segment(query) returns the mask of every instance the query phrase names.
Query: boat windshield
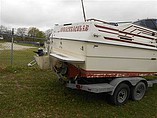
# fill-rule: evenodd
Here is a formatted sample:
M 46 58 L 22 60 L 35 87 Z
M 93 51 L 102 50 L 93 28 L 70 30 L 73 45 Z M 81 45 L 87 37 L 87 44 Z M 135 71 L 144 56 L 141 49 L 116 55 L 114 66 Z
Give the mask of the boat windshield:
M 154 22 L 156 26 L 157 29 L 157 18 Z
M 134 24 L 145 27 L 150 29 L 155 30 L 157 31 L 157 19 L 143 19 L 145 20 L 140 20 L 133 23 Z

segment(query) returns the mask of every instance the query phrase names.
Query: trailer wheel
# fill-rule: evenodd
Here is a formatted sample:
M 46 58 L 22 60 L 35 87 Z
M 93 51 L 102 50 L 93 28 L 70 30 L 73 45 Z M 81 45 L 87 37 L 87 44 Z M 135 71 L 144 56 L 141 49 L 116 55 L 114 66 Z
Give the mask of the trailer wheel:
M 139 82 L 132 90 L 131 97 L 132 95 L 132 100 L 140 100 L 144 97 L 146 90 L 146 86 L 144 82 Z
M 111 99 L 110 99 L 113 104 L 118 105 L 122 105 L 126 103 L 129 97 L 130 93 L 130 89 L 128 85 L 124 83 L 120 83 L 122 84 L 119 84 L 115 90 L 113 95 L 111 97 Z

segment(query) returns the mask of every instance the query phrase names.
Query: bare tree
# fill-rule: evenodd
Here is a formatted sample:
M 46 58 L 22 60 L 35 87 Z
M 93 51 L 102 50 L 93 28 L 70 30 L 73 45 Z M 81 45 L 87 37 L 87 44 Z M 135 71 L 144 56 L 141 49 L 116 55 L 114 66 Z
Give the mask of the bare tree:
M 22 37 L 27 35 L 27 33 L 28 29 L 26 28 L 18 28 L 17 30 L 17 34 L 18 36 L 22 36 Z
M 8 41 L 11 40 L 11 29 L 8 28 L 8 27 L 1 25 L 0 26 L 0 35 L 4 36 L 3 37 L 3 39 L 8 40 Z
M 49 29 L 45 31 L 45 35 L 47 39 L 49 38 L 52 33 L 53 29 Z
M 8 33 L 8 28 L 2 25 L 0 27 L 0 33 Z

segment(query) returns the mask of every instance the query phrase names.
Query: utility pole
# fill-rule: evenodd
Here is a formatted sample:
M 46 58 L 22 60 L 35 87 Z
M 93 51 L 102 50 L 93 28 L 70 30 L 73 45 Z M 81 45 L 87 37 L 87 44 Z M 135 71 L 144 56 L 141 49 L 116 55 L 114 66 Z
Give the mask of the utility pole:
M 84 7 L 83 0 L 81 0 L 83 13 L 84 20 L 86 23 L 86 16 Z

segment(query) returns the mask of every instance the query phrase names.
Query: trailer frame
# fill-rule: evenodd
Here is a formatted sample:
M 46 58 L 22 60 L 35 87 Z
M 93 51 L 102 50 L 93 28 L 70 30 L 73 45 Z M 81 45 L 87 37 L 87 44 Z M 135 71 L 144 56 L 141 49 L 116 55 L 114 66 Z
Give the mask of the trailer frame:
M 94 93 L 105 93 L 109 94 L 111 98 L 111 102 L 116 105 L 121 105 L 125 104 L 130 96 L 131 96 L 132 100 L 136 100 L 134 101 L 141 100 L 143 98 L 148 87 L 153 87 L 154 84 L 157 84 L 157 79 L 151 80 L 147 80 L 141 77 L 129 77 L 125 78 L 116 78 L 112 80 L 108 83 L 104 83 L 86 84 L 79 84 L 77 78 L 75 82 L 69 81 L 66 83 L 66 87 L 73 89 L 81 90 Z

